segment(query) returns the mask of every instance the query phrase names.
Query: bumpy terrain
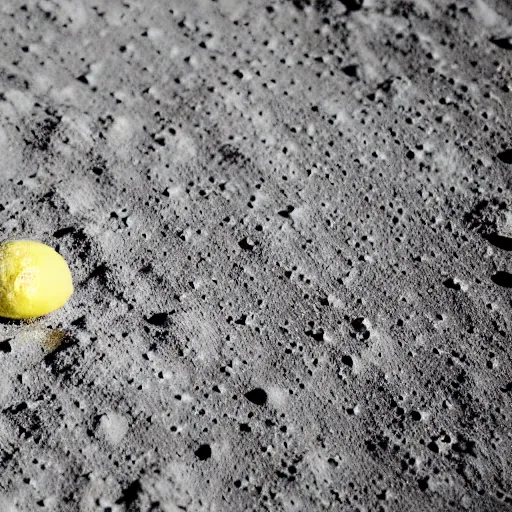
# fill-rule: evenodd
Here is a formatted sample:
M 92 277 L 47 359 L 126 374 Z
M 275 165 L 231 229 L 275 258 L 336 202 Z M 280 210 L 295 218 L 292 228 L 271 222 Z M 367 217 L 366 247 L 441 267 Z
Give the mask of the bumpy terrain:
M 70 262 L 77 292 L 64 309 L 30 323 L 4 321 L 0 326 L 0 511 L 5 512 L 179 512 L 453 511 L 498 512 L 512 510 L 512 376 L 511 357 L 512 219 L 511 172 L 512 4 L 507 0 L 3 0 L 0 5 L 0 223 L 2 239 L 32 238 L 52 245 Z

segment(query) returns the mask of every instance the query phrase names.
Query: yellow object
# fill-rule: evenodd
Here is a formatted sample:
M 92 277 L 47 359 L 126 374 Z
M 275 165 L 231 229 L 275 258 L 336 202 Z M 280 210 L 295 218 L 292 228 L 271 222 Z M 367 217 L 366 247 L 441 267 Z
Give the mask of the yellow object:
M 68 300 L 74 291 L 70 270 L 65 260 L 54 249 L 40 242 L 24 240 L 2 242 L 0 246 L 0 316 L 15 319 L 27 319 L 44 315 L 62 307 Z

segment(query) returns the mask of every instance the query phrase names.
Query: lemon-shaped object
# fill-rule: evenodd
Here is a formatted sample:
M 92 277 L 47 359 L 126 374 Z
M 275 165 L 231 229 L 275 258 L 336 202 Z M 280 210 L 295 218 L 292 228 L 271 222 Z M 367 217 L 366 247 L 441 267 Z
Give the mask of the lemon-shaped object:
M 0 242 L 0 316 L 15 319 L 27 319 L 41 316 L 60 308 L 67 302 L 74 290 L 70 271 L 65 259 L 52 248 L 40 242 L 25 240 Z

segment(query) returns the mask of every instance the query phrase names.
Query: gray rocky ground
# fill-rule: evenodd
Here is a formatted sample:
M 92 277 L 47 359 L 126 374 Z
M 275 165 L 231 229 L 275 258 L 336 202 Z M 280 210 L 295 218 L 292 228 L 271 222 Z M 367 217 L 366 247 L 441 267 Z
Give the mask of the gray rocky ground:
M 284 511 L 512 511 L 512 386 L 510 318 L 512 277 L 511 134 L 512 4 L 507 0 L 183 0 L 3 0 L 0 5 L 0 231 L 3 238 L 35 238 L 56 247 L 71 264 L 77 292 L 64 309 L 31 323 L 5 322 L 0 325 L 0 511 L 201 512 Z

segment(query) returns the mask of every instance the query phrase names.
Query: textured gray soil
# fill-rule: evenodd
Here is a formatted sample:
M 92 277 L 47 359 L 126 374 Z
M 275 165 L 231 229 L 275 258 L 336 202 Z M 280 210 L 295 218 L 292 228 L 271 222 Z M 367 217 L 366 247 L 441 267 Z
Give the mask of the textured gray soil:
M 0 511 L 138 512 L 499 511 L 512 510 L 512 373 L 511 360 L 512 238 L 511 174 L 512 2 L 507 0 L 331 0 L 2 0 L 0 4 L 0 222 L 2 238 L 35 238 L 56 247 L 71 264 L 77 291 L 64 309 L 31 323 L 0 323 Z

